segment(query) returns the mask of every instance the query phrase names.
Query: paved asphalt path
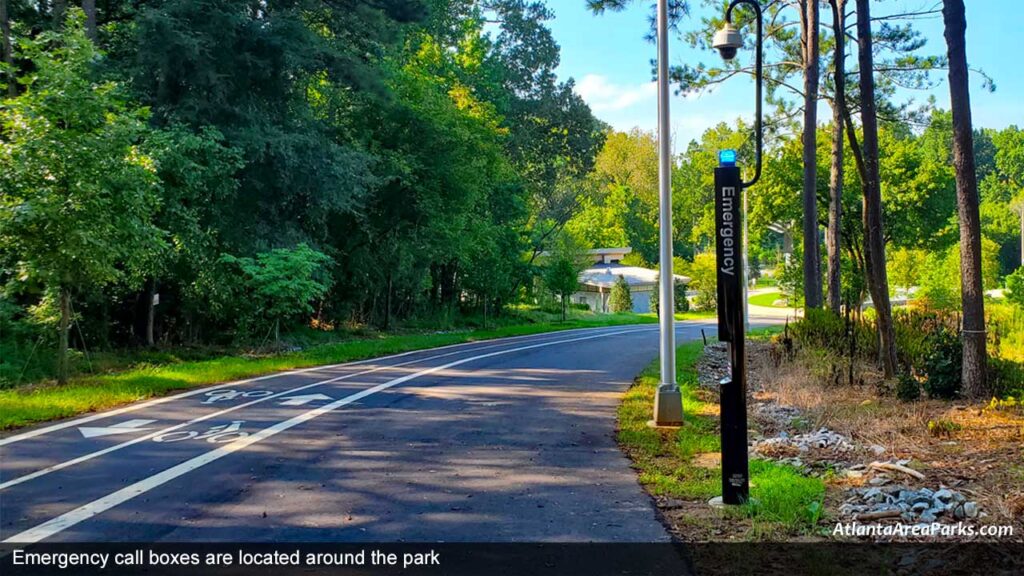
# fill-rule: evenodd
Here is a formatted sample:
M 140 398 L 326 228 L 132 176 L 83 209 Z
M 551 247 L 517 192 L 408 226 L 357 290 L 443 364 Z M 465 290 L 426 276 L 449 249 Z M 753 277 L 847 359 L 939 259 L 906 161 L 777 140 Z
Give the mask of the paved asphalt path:
M 0 542 L 120 541 L 147 542 L 220 541 L 440 542 L 573 541 L 661 542 L 670 540 L 614 439 L 616 406 L 632 379 L 657 355 L 658 333 L 655 324 L 568 331 L 459 345 L 360 362 L 291 372 L 194 390 L 85 417 L 30 429 L 0 439 Z M 677 340 L 699 339 L 701 327 L 713 335 L 714 321 L 678 323 Z

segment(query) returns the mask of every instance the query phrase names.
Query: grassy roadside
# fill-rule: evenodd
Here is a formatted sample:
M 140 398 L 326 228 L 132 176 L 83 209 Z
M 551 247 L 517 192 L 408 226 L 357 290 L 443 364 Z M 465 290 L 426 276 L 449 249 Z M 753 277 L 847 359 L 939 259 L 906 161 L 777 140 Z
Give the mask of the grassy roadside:
M 0 391 L 0 430 L 106 409 L 179 390 L 263 375 L 279 371 L 352 361 L 441 346 L 481 340 L 581 328 L 650 323 L 658 321 L 654 315 L 617 314 L 608 315 L 579 314 L 564 322 L 547 320 L 535 321 L 525 317 L 520 323 L 495 328 L 435 333 L 422 333 L 358 337 L 313 347 L 300 351 L 260 357 L 229 355 L 201 360 L 138 365 L 121 371 L 76 377 L 65 386 L 35 386 Z M 690 319 L 704 317 L 694 313 L 679 318 Z
M 678 382 L 682 391 L 685 425 L 677 431 L 668 432 L 651 429 L 646 425 L 652 414 L 654 393 L 659 381 L 657 361 L 643 371 L 626 394 L 618 412 L 618 441 L 638 469 L 640 483 L 655 497 L 688 501 L 694 509 L 701 510 L 704 517 L 683 520 L 703 524 L 714 523 L 724 518 L 750 518 L 741 537 L 753 540 L 770 533 L 782 532 L 797 534 L 813 531 L 821 515 L 824 485 L 820 479 L 802 476 L 795 468 L 761 460 L 752 460 L 750 465 L 752 502 L 740 508 L 711 513 L 705 502 L 721 493 L 720 445 L 717 398 L 707 390 L 699 390 L 695 366 L 703 350 L 703 343 L 697 341 L 685 343 L 677 349 Z M 761 330 L 754 337 L 764 337 L 771 330 Z
M 785 296 L 780 292 L 767 292 L 749 296 L 749 304 L 752 305 L 766 307 L 777 307 L 774 302 Z

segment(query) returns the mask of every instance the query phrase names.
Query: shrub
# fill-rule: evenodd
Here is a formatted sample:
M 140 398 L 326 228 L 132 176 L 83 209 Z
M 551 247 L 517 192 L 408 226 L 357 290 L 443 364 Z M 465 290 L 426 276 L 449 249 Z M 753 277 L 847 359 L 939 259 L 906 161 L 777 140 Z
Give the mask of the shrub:
M 611 312 L 616 313 L 631 312 L 633 308 L 632 300 L 629 286 L 624 277 L 620 275 L 613 286 L 609 298 L 609 308 Z
M 675 295 L 674 300 L 676 311 L 681 313 L 690 311 L 690 304 L 686 294 L 687 289 L 687 285 L 680 282 L 675 282 L 674 289 Z
M 687 285 L 677 281 L 674 284 L 674 305 L 676 313 L 683 313 L 690 310 L 690 306 L 686 294 Z M 660 284 L 659 282 L 655 290 L 651 295 L 649 307 L 651 313 L 659 314 L 660 298 Z
M 1006 299 L 1011 303 L 1019 307 L 1024 308 L 1024 265 L 1006 277 Z
M 332 279 L 326 271 L 333 261 L 327 256 L 303 243 L 293 248 L 283 248 L 257 254 L 256 258 L 238 257 L 227 254 L 221 254 L 220 263 L 236 267 L 241 274 L 237 282 L 243 292 L 242 296 L 250 307 L 249 316 L 274 326 L 275 340 L 279 340 L 279 325 L 310 314 L 314 311 L 313 301 L 322 298 L 331 287 Z
M 921 394 L 920 384 L 916 378 L 909 372 L 902 372 L 897 380 L 896 393 L 897 398 L 903 401 L 913 401 L 919 399 Z
M 959 337 L 950 330 L 943 328 L 934 334 L 932 340 L 932 349 L 925 359 L 922 367 L 926 377 L 924 388 L 930 397 L 935 398 L 953 399 L 960 395 L 961 387 L 962 349 Z
M 803 318 L 792 325 L 793 338 L 803 347 L 818 348 L 830 351 L 841 356 L 849 356 L 850 341 L 847 335 L 846 319 L 828 310 L 816 309 L 807 309 Z M 857 357 L 871 358 L 877 356 L 877 334 L 872 323 L 854 321 L 852 327 L 856 341 L 854 353 Z
M 939 331 L 946 330 L 954 332 L 958 329 L 959 317 L 953 313 L 923 309 L 898 309 L 893 310 L 897 350 L 901 364 L 908 367 L 921 368 L 934 346 L 933 339 Z
M 1024 398 L 1024 364 L 1000 358 L 990 357 L 988 364 L 988 380 L 992 393 L 997 397 L 1004 397 L 1016 394 Z
M 929 432 L 932 436 L 942 438 L 949 438 L 962 429 L 961 425 L 950 420 L 942 419 L 936 420 L 928 420 L 927 427 Z
M 794 337 L 801 345 L 838 351 L 837 344 L 841 347 L 841 343 L 846 340 L 846 329 L 843 318 L 827 310 L 812 308 L 806 310 L 804 317 L 793 325 L 792 329 Z
M 691 278 L 691 287 L 697 291 L 694 304 L 697 310 L 714 310 L 717 306 L 717 275 L 715 255 L 712 251 L 696 255 L 693 262 L 688 268 L 688 274 Z

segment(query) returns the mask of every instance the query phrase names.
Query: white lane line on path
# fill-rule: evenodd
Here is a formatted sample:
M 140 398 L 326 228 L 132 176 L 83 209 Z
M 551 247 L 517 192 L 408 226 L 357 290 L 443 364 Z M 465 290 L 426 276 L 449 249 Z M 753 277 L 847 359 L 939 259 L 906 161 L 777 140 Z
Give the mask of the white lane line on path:
M 0 439 L 0 446 L 6 445 L 52 432 L 74 427 L 97 420 L 204 393 L 212 389 L 233 386 L 320 370 L 325 370 L 397 358 L 432 350 L 439 350 L 457 347 L 477 345 L 487 341 L 485 340 L 447 345 L 434 348 L 414 350 L 396 354 L 343 363 L 310 367 L 224 383 L 214 384 L 186 392 L 154 399 L 146 402 L 133 404 L 123 407 L 35 429 Z M 502 341 L 506 342 L 525 338 L 558 335 L 584 330 L 602 330 L 610 327 L 600 327 L 598 328 L 583 328 L 494 339 L 494 341 Z
M 410 364 L 426 362 L 462 353 L 465 351 L 453 351 L 424 358 L 412 360 L 396 364 L 378 366 L 370 369 L 308 384 L 263 397 L 211 413 L 114 445 L 35 471 L 7 481 L 0 483 L 0 491 L 46 475 L 131 446 L 194 424 L 217 417 L 248 407 L 318 386 L 330 384 L 384 370 L 404 367 Z M 479 347 L 471 352 L 486 350 L 506 345 L 506 343 L 494 343 Z M 616 333 L 651 331 L 650 327 L 637 329 L 625 330 Z
M 52 536 L 190 472 L 284 431 L 376 393 L 420 377 L 477 360 L 526 350 L 635 332 L 627 330 L 535 344 L 464 358 L 397 378 L 372 387 L 265 428 L 255 433 L 193 458 L 70 511 L 48 521 L 6 539 L 3 543 L 35 543 Z

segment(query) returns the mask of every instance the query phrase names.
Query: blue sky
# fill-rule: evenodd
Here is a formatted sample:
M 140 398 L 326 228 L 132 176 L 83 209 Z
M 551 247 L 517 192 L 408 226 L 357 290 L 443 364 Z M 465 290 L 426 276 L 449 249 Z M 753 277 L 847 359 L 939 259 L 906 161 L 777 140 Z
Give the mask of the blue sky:
M 656 125 L 656 89 L 651 80 L 650 60 L 655 56 L 655 46 L 644 39 L 653 2 L 640 2 L 624 12 L 593 15 L 586 8 L 584 0 L 546 0 L 556 19 L 547 23 L 561 47 L 561 64 L 557 72 L 562 79 L 575 78 L 578 92 L 590 105 L 596 116 L 620 130 L 636 127 L 652 130 Z M 1000 128 L 1013 124 L 1024 125 L 1024 75 L 1017 64 L 1024 52 L 1024 3 L 984 0 L 967 3 L 968 32 L 967 37 L 969 65 L 985 70 L 998 87 L 995 93 L 984 91 L 978 78 L 972 80 L 972 109 L 975 126 Z M 753 86 L 750 80 L 737 76 L 713 92 L 684 98 L 673 95 L 671 106 L 673 138 L 677 149 L 699 136 L 705 129 L 722 121 L 732 122 L 738 117 L 752 118 Z M 669 46 L 671 64 L 704 62 L 710 65 L 719 62 L 717 52 L 692 49 L 675 36 Z M 922 53 L 945 53 L 941 17 L 914 22 L 929 41 Z M 873 16 L 933 6 L 938 0 L 889 0 L 873 3 Z M 906 93 L 922 103 L 933 94 L 939 107 L 948 108 L 949 95 L 944 72 L 935 73 L 942 81 L 933 91 Z M 694 9 L 689 21 L 681 24 L 683 30 L 694 27 L 705 12 L 699 0 L 690 0 Z M 818 120 L 827 121 L 829 114 L 823 108 Z M 827 8 L 823 8 L 822 18 L 830 17 Z M 740 59 L 753 56 L 741 54 Z

